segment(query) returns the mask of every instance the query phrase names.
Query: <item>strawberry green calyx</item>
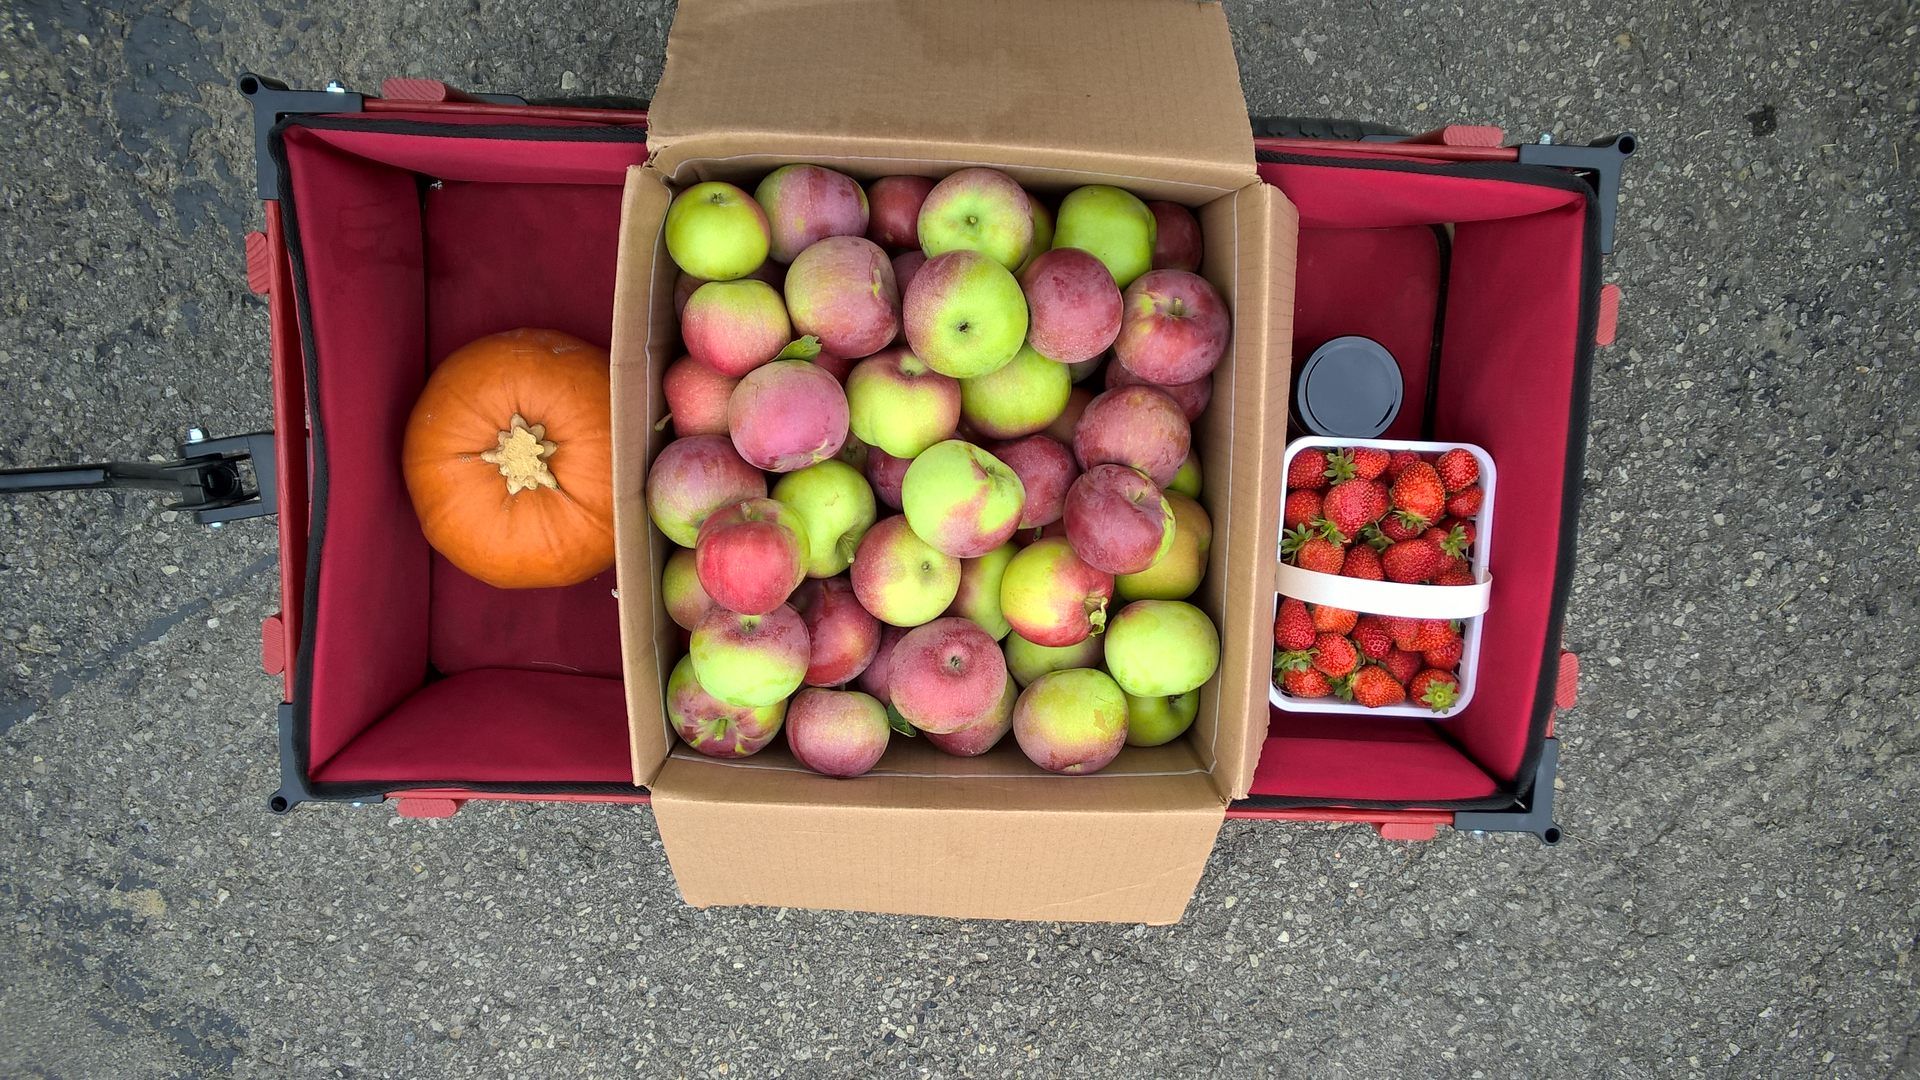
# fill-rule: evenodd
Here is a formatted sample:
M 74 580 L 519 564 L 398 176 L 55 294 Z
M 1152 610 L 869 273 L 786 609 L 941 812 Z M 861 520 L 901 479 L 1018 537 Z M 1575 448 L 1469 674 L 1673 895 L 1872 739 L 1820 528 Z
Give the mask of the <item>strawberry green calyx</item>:
M 1320 530 L 1310 523 L 1286 531 L 1282 540 L 1282 553 L 1289 557 L 1295 556 L 1305 544 L 1321 535 Z
M 1449 558 L 1464 558 L 1470 544 L 1466 536 L 1465 528 L 1460 525 L 1455 525 L 1444 539 L 1440 541 L 1440 546 Z
M 1345 448 L 1327 452 L 1326 457 L 1327 464 L 1326 475 L 1331 481 L 1338 483 L 1353 479 L 1356 474 L 1355 463 L 1351 450 Z
M 1311 666 L 1312 660 L 1317 653 L 1317 649 L 1286 651 L 1275 655 L 1274 666 L 1276 674 L 1288 671 L 1303 671 Z
M 1377 551 L 1383 551 L 1393 543 L 1392 539 L 1388 537 L 1380 530 L 1376 524 L 1369 524 L 1361 531 L 1360 538 L 1367 544 Z
M 1324 538 L 1330 542 L 1344 546 L 1349 543 L 1349 539 L 1334 522 L 1323 517 L 1315 520 L 1312 524 Z

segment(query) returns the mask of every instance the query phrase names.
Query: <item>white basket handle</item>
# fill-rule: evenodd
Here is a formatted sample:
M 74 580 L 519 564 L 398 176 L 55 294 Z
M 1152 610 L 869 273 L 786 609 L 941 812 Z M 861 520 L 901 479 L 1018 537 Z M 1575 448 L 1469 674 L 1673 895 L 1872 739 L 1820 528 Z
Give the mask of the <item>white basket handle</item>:
M 1367 580 L 1306 570 L 1282 561 L 1277 565 L 1276 582 L 1278 593 L 1309 603 L 1331 606 L 1364 613 L 1415 618 L 1464 619 L 1482 615 L 1489 609 L 1492 577 L 1484 573 L 1473 585 L 1441 586 Z

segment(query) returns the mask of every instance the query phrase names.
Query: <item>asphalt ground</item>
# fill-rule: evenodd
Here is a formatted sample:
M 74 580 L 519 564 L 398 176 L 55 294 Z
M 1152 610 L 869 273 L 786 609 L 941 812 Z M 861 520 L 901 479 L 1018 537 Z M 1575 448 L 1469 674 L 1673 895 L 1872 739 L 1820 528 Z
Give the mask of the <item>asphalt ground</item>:
M 1228 4 L 1250 110 L 1425 126 L 1479 121 L 1564 140 L 1638 131 L 1608 277 L 1626 289 L 1619 341 L 1597 361 L 1584 519 L 1566 643 L 1585 658 L 1581 705 L 1561 720 L 1560 847 L 1511 836 L 1388 844 L 1363 828 L 1228 823 L 1184 923 L 1173 927 L 1005 924 L 774 910 L 692 910 L 679 903 L 648 811 L 630 807 L 473 804 L 446 822 L 404 821 L 385 809 L 262 812 L 275 781 L 274 683 L 257 669 L 258 620 L 277 606 L 272 524 L 197 529 L 145 498 L 66 495 L 0 501 L 0 1074 L 41 1076 L 894 1075 L 1888 1076 L 1915 1072 L 1917 682 L 1920 298 L 1914 232 L 1920 145 L 1920 18 L 1910 4 L 1479 3 Z M 671 10 L 655 2 L 94 5 L 15 0 L 0 23 L 0 465 L 148 456 L 200 423 L 221 434 L 270 427 L 265 306 L 244 288 L 242 233 L 257 226 L 249 116 L 232 79 L 249 68 L 307 87 L 409 74 L 536 96 L 652 92 Z M 841 60 L 798 58 L 816 76 Z

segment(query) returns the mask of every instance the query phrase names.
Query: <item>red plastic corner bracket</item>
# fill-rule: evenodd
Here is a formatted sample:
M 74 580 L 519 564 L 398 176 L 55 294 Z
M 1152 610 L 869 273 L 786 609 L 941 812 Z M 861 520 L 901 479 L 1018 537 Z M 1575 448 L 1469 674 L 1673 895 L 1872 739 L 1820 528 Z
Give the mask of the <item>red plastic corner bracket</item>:
M 266 235 L 260 231 L 251 231 L 245 235 L 245 256 L 247 267 L 247 279 L 250 290 L 256 295 L 265 296 L 270 293 L 271 269 L 271 255 Z
M 1436 838 L 1438 826 L 1431 822 L 1390 822 L 1374 822 L 1374 828 L 1383 839 L 1397 841 L 1430 841 Z
M 1605 284 L 1600 291 L 1595 341 L 1600 346 L 1609 346 L 1616 342 L 1619 312 L 1623 295 L 1619 286 L 1615 284 Z
M 466 799 L 402 797 L 396 800 L 398 816 L 405 818 L 449 818 L 459 811 Z
M 274 675 L 281 674 L 285 669 L 285 638 L 284 625 L 281 614 L 277 613 L 264 619 L 262 623 L 260 661 L 265 674 Z
M 1563 710 L 1573 708 L 1577 702 L 1577 694 L 1579 671 L 1579 662 L 1576 654 L 1563 650 L 1560 656 L 1559 671 L 1556 686 L 1555 703 L 1556 707 Z

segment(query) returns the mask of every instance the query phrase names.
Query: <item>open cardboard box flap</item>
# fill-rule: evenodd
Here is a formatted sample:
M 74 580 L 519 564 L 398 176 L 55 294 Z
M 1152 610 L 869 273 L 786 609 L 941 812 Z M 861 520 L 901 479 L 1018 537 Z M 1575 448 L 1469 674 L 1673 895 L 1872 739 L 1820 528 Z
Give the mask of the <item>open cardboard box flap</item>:
M 685 899 L 696 905 L 746 903 L 976 917 L 1174 922 L 1191 895 L 1230 800 L 1247 793 L 1266 729 L 1273 586 L 1287 394 L 1297 216 L 1288 200 L 1256 178 L 1226 25 L 1216 5 L 1162 0 L 1042 4 L 861 2 L 830 7 L 787 0 L 729 4 L 682 0 L 649 135 L 655 159 L 628 172 L 612 332 L 617 555 L 622 638 L 635 784 L 649 786 L 665 846 Z M 660 230 L 675 187 L 709 177 L 744 184 L 791 160 L 838 166 L 863 181 L 898 171 L 941 176 L 966 163 L 995 166 L 1051 197 L 1084 183 L 1110 183 L 1196 208 L 1206 243 L 1203 271 L 1235 313 L 1234 343 L 1216 374 L 1212 405 L 1194 428 L 1214 535 L 1206 579 L 1193 601 L 1214 617 L 1224 649 L 1191 731 L 1168 747 L 1129 750 L 1094 777 L 1045 775 L 1006 743 L 981 759 L 948 758 L 918 739 L 898 738 L 875 773 L 849 782 L 809 774 L 777 743 L 749 760 L 712 761 L 677 746 L 664 718 L 663 683 L 685 648 L 656 588 L 671 544 L 649 526 L 643 491 L 648 465 L 665 443 L 660 375 L 681 347 L 670 298 L 677 275 Z M 827 86 L 814 56 L 859 58 L 852 84 Z M 789 68 L 809 84 L 802 94 L 778 73 Z
M 972 164 L 1104 172 L 1139 194 L 1196 203 L 1245 185 L 1254 178 L 1251 135 L 1225 15 L 1218 4 L 1179 0 L 993 0 L 959 3 L 912 0 L 846 0 L 831 4 L 796 0 L 682 3 L 672 26 L 663 76 L 649 112 L 649 147 L 655 164 L 679 184 L 705 177 L 695 160 L 762 161 L 761 172 L 794 160 L 819 161 L 823 144 L 869 162 L 917 162 L 879 170 L 941 175 Z

